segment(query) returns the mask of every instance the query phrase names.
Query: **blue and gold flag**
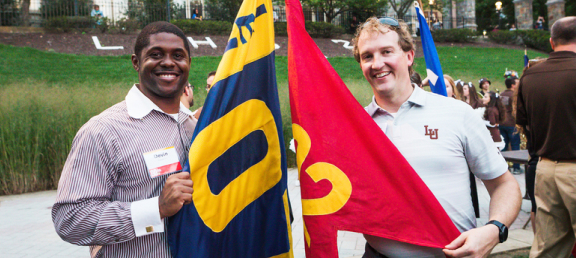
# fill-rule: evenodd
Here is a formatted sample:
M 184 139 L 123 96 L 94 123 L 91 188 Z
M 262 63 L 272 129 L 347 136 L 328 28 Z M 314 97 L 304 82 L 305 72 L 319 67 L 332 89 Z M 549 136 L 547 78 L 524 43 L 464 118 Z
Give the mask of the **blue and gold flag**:
M 245 0 L 239 10 L 224 54 L 216 73 L 214 84 L 208 95 L 192 139 L 188 162 L 183 169 L 190 172 L 194 190 L 192 203 L 183 207 L 175 216 L 169 218 L 167 232 L 172 255 L 176 257 L 204 257 L 208 258 L 227 257 L 292 257 L 289 205 L 287 189 L 287 171 L 280 110 L 275 71 L 275 49 L 272 7 L 271 0 Z

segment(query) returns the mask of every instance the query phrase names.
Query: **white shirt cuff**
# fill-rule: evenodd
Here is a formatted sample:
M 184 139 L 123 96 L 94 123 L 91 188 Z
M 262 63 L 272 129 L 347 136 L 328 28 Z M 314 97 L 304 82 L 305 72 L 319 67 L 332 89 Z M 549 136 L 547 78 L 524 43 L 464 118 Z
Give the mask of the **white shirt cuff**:
M 138 237 L 154 233 L 164 232 L 164 226 L 163 219 L 160 218 L 158 199 L 160 197 L 155 197 L 153 198 L 137 201 L 131 203 L 131 215 L 136 237 Z

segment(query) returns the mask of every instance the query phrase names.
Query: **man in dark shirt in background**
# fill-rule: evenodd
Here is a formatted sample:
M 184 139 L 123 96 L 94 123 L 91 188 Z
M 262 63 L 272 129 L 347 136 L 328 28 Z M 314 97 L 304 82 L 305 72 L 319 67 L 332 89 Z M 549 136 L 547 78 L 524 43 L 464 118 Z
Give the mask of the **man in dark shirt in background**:
M 516 123 L 529 129 L 530 140 L 537 155 L 541 157 L 537 166 L 535 196 L 537 205 L 536 226 L 536 231 L 530 257 L 568 257 L 576 241 L 576 84 L 576 17 L 571 16 L 557 20 L 552 27 L 550 43 L 554 51 L 546 61 L 527 70 L 521 78 L 519 86 Z
M 505 144 L 503 151 L 514 150 L 520 150 L 520 136 L 515 128 L 515 120 L 513 114 L 512 116 L 514 91 L 518 87 L 519 79 L 514 75 L 509 75 L 505 81 L 506 89 L 501 95 L 502 104 L 505 106 L 506 112 L 506 117 L 504 122 L 499 125 L 500 134 L 503 136 Z M 510 171 L 514 174 L 521 174 L 522 172 L 519 163 L 514 163 L 513 167 Z

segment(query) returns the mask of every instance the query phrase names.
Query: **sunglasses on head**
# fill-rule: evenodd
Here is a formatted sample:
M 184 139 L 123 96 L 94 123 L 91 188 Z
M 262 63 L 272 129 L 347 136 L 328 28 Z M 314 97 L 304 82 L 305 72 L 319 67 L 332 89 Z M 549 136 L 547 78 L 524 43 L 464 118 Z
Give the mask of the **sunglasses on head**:
M 384 18 L 379 18 L 378 20 L 381 24 L 385 24 L 391 26 L 395 28 L 397 28 L 399 27 L 399 23 L 396 19 L 388 17 L 382 17 Z

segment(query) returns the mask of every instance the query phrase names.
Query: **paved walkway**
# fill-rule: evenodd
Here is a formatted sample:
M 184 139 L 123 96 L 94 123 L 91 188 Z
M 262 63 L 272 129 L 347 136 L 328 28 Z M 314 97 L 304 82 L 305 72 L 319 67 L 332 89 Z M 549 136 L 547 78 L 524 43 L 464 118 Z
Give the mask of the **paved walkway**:
M 55 199 L 56 191 L 45 191 L 34 193 L 0 197 L 0 253 L 2 258 L 45 257 L 74 258 L 89 257 L 88 247 L 76 246 L 62 241 L 54 230 L 51 218 L 51 207 Z M 525 230 L 521 229 L 529 218 L 530 202 L 524 199 L 522 206 L 522 210 L 511 228 L 508 241 L 499 245 L 494 249 L 493 253 L 528 247 L 532 242 L 533 237 L 530 222 Z M 304 246 L 300 194 L 299 187 L 295 185 L 298 172 L 294 169 L 290 169 L 288 174 L 289 178 L 289 190 L 295 218 L 293 226 L 293 234 L 295 258 L 304 258 Z M 361 234 L 350 232 L 338 232 L 338 242 L 340 257 L 362 257 L 365 241 Z M 478 224 L 483 225 L 487 220 L 489 196 L 484 186 L 478 181 L 481 215 Z M 519 183 L 524 195 L 524 174 L 515 176 Z

